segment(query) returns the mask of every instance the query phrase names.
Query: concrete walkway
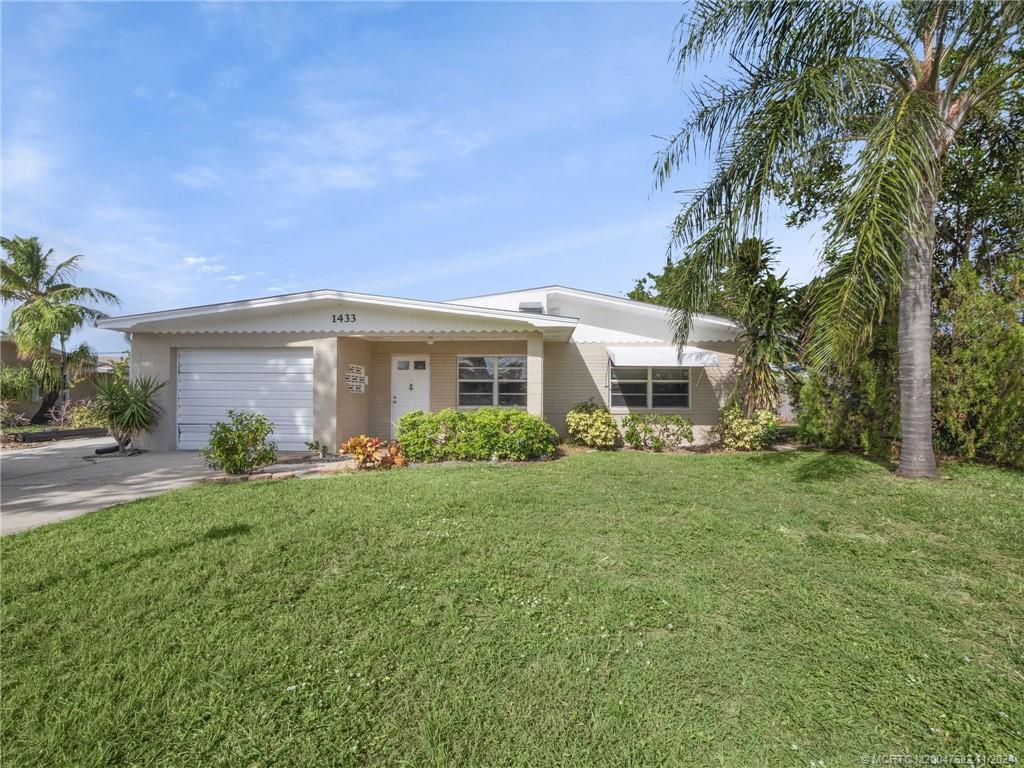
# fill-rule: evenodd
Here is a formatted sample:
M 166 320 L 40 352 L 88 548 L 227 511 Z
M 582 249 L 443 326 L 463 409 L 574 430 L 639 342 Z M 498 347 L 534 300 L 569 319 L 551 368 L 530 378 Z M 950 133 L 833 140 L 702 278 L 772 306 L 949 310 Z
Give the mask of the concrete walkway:
M 74 517 L 108 506 L 184 486 L 212 473 L 195 452 L 156 452 L 127 457 L 94 455 L 95 448 L 114 444 L 112 438 L 89 438 L 64 441 L 37 447 L 3 451 L 0 455 L 0 534 L 7 534 Z

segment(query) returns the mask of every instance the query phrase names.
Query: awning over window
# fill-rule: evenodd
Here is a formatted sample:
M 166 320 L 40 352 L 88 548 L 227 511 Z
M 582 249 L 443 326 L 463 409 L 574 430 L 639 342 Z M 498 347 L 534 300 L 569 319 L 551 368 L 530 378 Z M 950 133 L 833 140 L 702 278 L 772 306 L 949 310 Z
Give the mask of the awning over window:
M 657 367 L 719 367 L 719 361 L 715 353 L 699 348 L 687 346 L 681 348 L 673 346 L 636 345 L 638 346 L 608 346 L 607 351 L 612 364 L 618 366 Z

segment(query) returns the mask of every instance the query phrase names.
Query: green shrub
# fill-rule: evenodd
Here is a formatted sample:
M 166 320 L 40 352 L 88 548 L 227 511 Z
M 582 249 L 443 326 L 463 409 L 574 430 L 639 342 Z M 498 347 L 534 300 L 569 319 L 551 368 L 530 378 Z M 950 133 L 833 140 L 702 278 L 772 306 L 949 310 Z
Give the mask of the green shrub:
M 681 416 L 668 414 L 628 414 L 622 418 L 623 440 L 633 449 L 645 449 L 657 451 L 680 448 L 687 444 L 692 444 L 694 437 L 692 421 Z
M 402 416 L 397 425 L 396 435 L 405 454 L 411 461 L 441 461 L 467 458 L 468 451 L 467 442 L 467 414 L 453 409 L 445 409 L 433 414 L 422 411 L 412 411 Z
M 102 410 L 94 400 L 83 400 L 73 404 L 70 417 L 70 426 L 74 429 L 80 429 L 105 426 Z
M 578 444 L 599 449 L 609 449 L 614 447 L 619 439 L 619 430 L 614 419 L 606 407 L 590 401 L 577 403 L 568 413 L 566 417 L 567 432 L 571 441 Z
M 208 447 L 199 452 L 211 468 L 221 470 L 229 474 L 245 474 L 277 461 L 277 445 L 267 439 L 273 430 L 273 424 L 263 415 L 255 412 L 228 410 L 227 415 L 229 420 L 217 422 L 211 429 Z
M 989 460 L 1011 466 L 1024 467 L 1024 359 L 1024 290 L 1024 273 L 980 277 L 972 268 L 966 265 L 952 275 L 947 292 L 936 296 L 935 332 L 932 350 L 932 412 L 935 448 L 943 454 Z M 859 351 L 855 359 L 840 369 L 836 366 L 808 373 L 797 398 L 798 436 L 805 443 L 826 448 L 852 450 L 886 459 L 898 460 L 900 444 L 899 401 L 895 315 L 885 318 L 872 343 Z
M 472 411 L 462 411 L 447 409 L 432 414 L 419 411 L 407 413 L 399 420 L 397 435 L 402 451 L 407 460 L 429 462 L 453 460 L 525 460 L 549 457 L 553 454 L 558 440 L 557 433 L 543 419 L 520 410 L 508 408 L 482 408 Z
M 27 401 L 31 399 L 35 385 L 35 380 L 30 369 L 26 367 L 14 367 L 6 365 L 0 365 L 0 401 Z
M 983 288 L 977 275 L 968 267 L 954 274 L 951 294 L 940 303 L 940 319 L 950 318 L 936 333 L 932 367 L 934 388 L 933 405 L 936 445 L 942 452 L 972 458 L 986 458 L 1008 466 L 1024 467 L 1024 323 L 1024 273 L 1016 278 L 1015 287 L 1003 295 Z
M 745 417 L 738 406 L 729 406 L 723 410 L 720 424 L 717 429 L 723 445 L 727 450 L 748 451 L 761 450 L 777 438 L 779 430 L 778 417 L 770 411 L 762 410 L 755 412 L 752 418 Z
M 798 425 L 798 437 L 806 444 L 818 447 L 852 450 L 883 459 L 895 458 L 894 451 L 899 442 L 899 408 L 894 346 L 880 334 L 863 358 L 842 369 L 832 366 L 823 372 L 811 371 L 807 373 L 795 401 Z

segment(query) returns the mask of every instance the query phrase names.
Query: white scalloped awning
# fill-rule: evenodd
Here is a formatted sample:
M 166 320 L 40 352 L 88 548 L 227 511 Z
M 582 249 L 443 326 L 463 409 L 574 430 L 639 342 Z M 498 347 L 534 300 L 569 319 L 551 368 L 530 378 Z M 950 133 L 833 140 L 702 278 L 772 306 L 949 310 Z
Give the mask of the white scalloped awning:
M 607 353 L 613 365 L 620 366 L 649 367 L 719 367 L 718 356 L 713 352 L 695 347 L 686 346 L 681 348 L 674 346 L 639 345 L 635 346 L 607 346 Z

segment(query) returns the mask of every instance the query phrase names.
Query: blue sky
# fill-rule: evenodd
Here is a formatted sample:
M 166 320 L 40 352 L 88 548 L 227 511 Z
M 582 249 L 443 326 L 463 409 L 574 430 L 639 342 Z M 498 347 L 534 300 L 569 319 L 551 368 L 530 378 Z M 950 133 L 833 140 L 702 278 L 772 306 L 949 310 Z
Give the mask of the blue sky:
M 664 264 L 668 228 L 680 196 L 652 190 L 652 156 L 691 108 L 667 55 L 682 6 L 674 4 L 328 4 L 138 3 L 94 4 L 4 3 L 2 11 L 2 233 L 38 236 L 61 255 L 85 254 L 82 282 L 116 291 L 128 313 L 326 287 L 435 300 L 554 283 L 617 294 L 628 291 L 635 278 Z M 813 275 L 818 233 L 786 230 L 776 215 L 767 230 L 782 248 L 781 264 L 798 283 Z M 80 335 L 104 353 L 125 347 L 119 334 L 91 329 Z M 693 188 L 705 177 L 703 160 L 679 173 L 671 188 Z

